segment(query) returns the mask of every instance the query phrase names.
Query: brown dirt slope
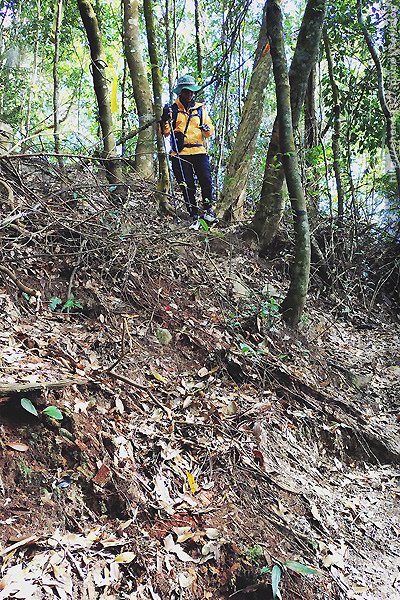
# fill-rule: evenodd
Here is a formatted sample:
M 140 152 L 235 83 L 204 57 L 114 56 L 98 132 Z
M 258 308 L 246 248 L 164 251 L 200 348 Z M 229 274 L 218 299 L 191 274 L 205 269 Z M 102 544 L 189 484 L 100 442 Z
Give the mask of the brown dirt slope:
M 154 214 L 150 187 L 137 181 L 131 182 L 129 199 L 123 208 L 110 204 L 107 188 L 88 167 L 61 175 L 46 163 L 3 167 L 2 177 L 14 193 L 0 188 L 2 208 L 0 290 L 0 507 L 1 598 L 119 599 L 268 599 L 280 593 L 283 599 L 331 599 L 386 600 L 398 598 L 400 592 L 398 519 L 399 407 L 399 326 L 380 315 L 353 314 L 344 318 L 312 294 L 298 334 L 286 329 L 275 307 L 286 289 L 288 256 L 283 252 L 272 260 L 258 258 L 254 248 L 242 240 L 240 232 L 229 229 L 188 234 L 186 223 L 162 220 Z

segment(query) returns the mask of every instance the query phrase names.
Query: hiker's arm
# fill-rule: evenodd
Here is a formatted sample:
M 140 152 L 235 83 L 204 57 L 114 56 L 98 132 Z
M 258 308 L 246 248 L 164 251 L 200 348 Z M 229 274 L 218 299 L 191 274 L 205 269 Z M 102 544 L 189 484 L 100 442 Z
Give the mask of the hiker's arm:
M 165 104 L 163 108 L 162 114 L 161 116 L 160 125 L 161 133 L 166 137 L 170 135 L 171 131 L 171 120 L 172 116 L 171 107 L 167 104 Z
M 170 135 L 171 131 L 171 126 L 170 121 L 165 122 L 161 120 L 160 122 L 160 126 L 161 132 L 165 137 L 168 137 Z
M 211 137 L 214 133 L 214 127 L 208 114 L 206 111 L 203 111 L 203 126 L 206 125 L 209 127 L 204 130 L 203 128 L 203 135 L 206 139 L 207 138 Z

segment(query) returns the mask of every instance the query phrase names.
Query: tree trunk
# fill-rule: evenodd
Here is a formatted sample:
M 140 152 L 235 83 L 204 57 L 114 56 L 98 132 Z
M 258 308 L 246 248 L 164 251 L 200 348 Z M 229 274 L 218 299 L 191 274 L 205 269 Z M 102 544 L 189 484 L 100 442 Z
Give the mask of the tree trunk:
M 310 148 L 314 147 L 317 141 L 317 126 L 316 121 L 315 100 L 316 78 L 316 69 L 314 65 L 310 73 L 307 86 L 305 101 L 304 129 L 305 147 Z
M 379 57 L 365 24 L 362 9 L 362 4 L 361 0 L 357 0 L 357 10 L 358 20 L 361 27 L 364 38 L 371 56 L 375 65 L 378 81 L 378 95 L 383 114 L 385 119 L 386 129 L 386 142 L 391 160 L 396 174 L 397 190 L 398 196 L 400 199 L 400 158 L 395 143 L 396 135 L 393 117 L 388 105 L 385 94 L 384 82 L 382 65 Z
M 262 118 L 267 84 L 269 78 L 271 62 L 267 37 L 266 4 L 264 8 L 262 25 L 260 31 L 257 52 L 249 87 L 234 146 L 227 165 L 223 190 L 217 208 L 218 214 L 226 220 L 233 222 L 243 218 L 243 210 L 244 202 L 252 159 L 254 155 L 258 133 Z
M 151 89 L 147 78 L 146 67 L 143 58 L 143 49 L 140 41 L 139 18 L 139 0 L 123 0 L 124 12 L 124 41 L 125 53 L 131 77 L 134 96 L 138 114 L 140 127 L 153 118 L 153 110 Z M 153 161 L 154 145 L 154 127 L 149 127 L 139 132 L 135 153 L 135 169 L 142 178 L 149 179 L 154 178 L 154 165 Z
M 285 53 L 280 0 L 267 0 L 267 14 L 268 32 L 271 42 L 271 52 L 276 89 L 277 107 L 277 115 L 279 126 L 281 156 L 294 218 L 295 242 L 295 255 L 291 275 L 290 287 L 281 308 L 285 320 L 291 327 L 296 327 L 300 320 L 305 304 L 309 281 L 310 263 L 310 237 L 306 206 L 293 134 L 292 116 L 290 96 L 290 87 Z
M 340 113 L 340 103 L 338 87 L 335 80 L 333 68 L 333 63 L 330 50 L 329 40 L 326 32 L 324 32 L 323 37 L 326 57 L 328 66 L 328 70 L 333 99 L 333 117 L 334 127 L 332 137 L 333 166 L 335 177 L 337 193 L 337 210 L 338 224 L 339 228 L 343 228 L 344 212 L 344 206 L 345 202 L 344 193 L 341 175 L 341 165 L 340 136 L 341 132 Z
M 176 69 L 174 62 L 174 42 L 175 30 L 174 26 L 175 20 L 174 2 L 173 7 L 172 18 L 170 18 L 170 0 L 165 0 L 165 13 L 164 17 L 165 29 L 165 35 L 167 56 L 168 74 L 169 100 L 171 105 L 173 102 L 173 95 L 172 90 L 174 86 Z M 171 28 L 170 24 L 172 20 L 173 32 L 171 36 Z
M 122 184 L 122 172 L 119 160 L 111 160 L 117 157 L 116 150 L 110 101 L 110 95 L 107 77 L 105 73 L 107 66 L 105 59 L 99 26 L 97 18 L 90 0 L 77 0 L 80 13 L 86 32 L 89 44 L 92 64 L 92 72 L 94 88 L 96 96 L 99 114 L 99 120 L 103 142 L 103 148 L 104 158 L 111 159 L 105 162 L 106 173 L 108 181 L 113 184 Z
M 27 109 L 25 123 L 25 138 L 29 137 L 31 127 L 30 126 L 31 121 L 32 105 L 34 100 L 38 71 L 38 61 L 39 39 L 39 24 L 41 21 L 41 0 L 37 0 L 36 4 L 37 8 L 37 15 L 36 13 L 37 22 L 35 27 L 34 56 L 33 66 L 31 72 L 31 78 L 28 92 Z M 21 145 L 21 151 L 25 152 L 27 147 L 27 143 L 25 139 Z
M 195 16 L 195 23 L 196 45 L 196 54 L 197 74 L 198 80 L 202 81 L 203 75 L 203 52 L 202 35 L 200 21 L 201 14 L 200 9 L 200 0 L 194 0 Z
M 304 107 L 304 134 L 305 166 L 306 198 L 308 199 L 309 215 L 316 219 L 318 215 L 320 194 L 318 173 L 315 167 L 315 162 L 312 157 L 312 149 L 316 146 L 318 138 L 317 123 L 315 107 L 316 75 L 315 64 L 310 73 L 307 88 Z
M 162 80 L 159 62 L 155 31 L 153 8 L 152 0 L 144 0 L 144 11 L 149 54 L 151 66 L 153 94 L 154 98 L 154 110 L 157 123 L 160 121 L 162 110 Z M 159 171 L 156 197 L 158 202 L 159 212 L 162 214 L 173 214 L 173 210 L 168 201 L 169 189 L 169 172 L 163 137 L 159 125 L 157 128 L 157 148 Z
M 308 0 L 302 22 L 289 74 L 291 106 L 292 110 L 293 128 L 297 129 L 304 101 L 309 75 L 317 59 L 322 29 L 326 10 L 327 0 Z M 284 179 L 284 173 L 279 150 L 279 129 L 277 118 L 274 124 L 268 151 L 260 200 L 252 222 L 252 228 L 260 237 L 262 250 L 265 251 L 275 236 L 284 211 L 284 202 L 282 194 L 282 190 Z
M 60 123 L 59 91 L 59 84 L 58 67 L 60 52 L 60 34 L 63 12 L 63 0 L 55 0 L 54 9 L 53 41 L 54 43 L 53 70 L 53 120 L 54 142 L 54 148 L 60 169 L 63 169 L 64 165 L 63 157 L 61 156 L 59 127 Z

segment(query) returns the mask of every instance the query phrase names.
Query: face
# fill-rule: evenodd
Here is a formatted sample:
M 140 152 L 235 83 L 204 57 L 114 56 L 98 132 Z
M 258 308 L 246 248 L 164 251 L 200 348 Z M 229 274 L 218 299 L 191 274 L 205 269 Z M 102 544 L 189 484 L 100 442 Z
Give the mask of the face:
M 192 91 L 187 89 L 183 89 L 180 94 L 180 96 L 185 103 L 189 103 L 193 98 L 194 96 L 194 92 Z

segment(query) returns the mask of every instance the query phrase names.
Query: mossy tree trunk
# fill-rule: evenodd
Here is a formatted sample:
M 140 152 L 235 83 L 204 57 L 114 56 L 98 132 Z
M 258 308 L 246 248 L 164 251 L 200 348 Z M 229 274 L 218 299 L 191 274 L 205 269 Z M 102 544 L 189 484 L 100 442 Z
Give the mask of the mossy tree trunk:
M 92 64 L 92 72 L 94 88 L 98 105 L 99 119 L 103 143 L 103 150 L 104 158 L 111 159 L 105 162 L 106 173 L 108 181 L 113 184 L 118 184 L 122 183 L 122 172 L 119 160 L 112 160 L 117 157 L 110 100 L 110 94 L 108 80 L 106 74 L 107 63 L 106 63 L 98 20 L 90 0 L 77 0 L 79 10 L 86 32 L 89 44 Z
M 151 67 L 154 102 L 154 112 L 158 124 L 160 120 L 162 111 L 162 77 L 159 62 L 155 30 L 152 0 L 144 0 L 144 11 L 146 26 L 146 30 Z M 157 197 L 159 212 L 163 214 L 173 214 L 173 210 L 168 201 L 169 189 L 169 175 L 168 166 L 163 137 L 159 125 L 157 128 L 157 149 L 159 169 L 157 191 Z
M 250 83 L 233 149 L 227 167 L 222 194 L 217 206 L 217 213 L 226 220 L 232 222 L 239 220 L 243 217 L 244 202 L 251 164 L 254 154 L 258 134 L 263 114 L 266 89 L 270 72 L 271 60 L 267 37 L 266 6 L 265 4 L 262 25 L 260 31 L 257 51 Z
M 317 59 L 323 24 L 326 12 L 327 0 L 308 0 L 299 33 L 289 74 L 291 107 L 292 111 L 293 129 L 298 128 L 301 112 L 304 102 L 310 72 Z M 265 251 L 276 235 L 284 209 L 284 201 L 282 190 L 284 179 L 284 172 L 281 159 L 279 141 L 280 137 L 278 119 L 276 119 L 273 128 L 268 150 L 261 194 L 257 209 L 253 219 L 251 228 L 259 235 L 261 244 L 261 250 Z
M 133 91 L 139 119 L 139 127 L 143 126 L 149 121 L 153 119 L 153 108 L 151 88 L 147 76 L 145 63 L 143 59 L 143 48 L 140 40 L 139 19 L 139 0 L 123 0 L 124 16 L 124 42 L 125 54 L 127 61 L 131 78 Z M 154 152 L 155 130 L 154 125 L 139 132 L 135 152 L 135 169 L 140 176 L 146 179 L 154 178 L 154 161 L 153 156 Z
M 281 157 L 289 194 L 294 220 L 295 242 L 295 254 L 291 274 L 290 286 L 281 308 L 285 320 L 291 327 L 296 327 L 300 320 L 305 304 L 309 281 L 310 265 L 310 236 L 305 198 L 303 190 L 299 165 L 294 141 L 290 95 L 290 87 L 284 45 L 281 5 L 280 0 L 267 0 L 267 14 L 268 32 L 271 42 L 271 52 L 276 89 L 277 107 L 277 116 L 279 127 L 279 133 Z

